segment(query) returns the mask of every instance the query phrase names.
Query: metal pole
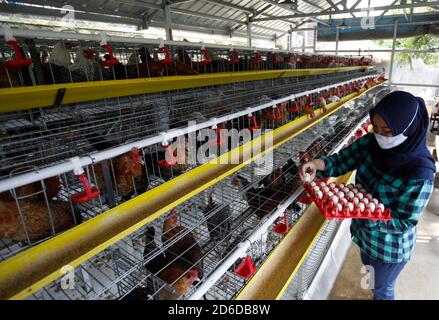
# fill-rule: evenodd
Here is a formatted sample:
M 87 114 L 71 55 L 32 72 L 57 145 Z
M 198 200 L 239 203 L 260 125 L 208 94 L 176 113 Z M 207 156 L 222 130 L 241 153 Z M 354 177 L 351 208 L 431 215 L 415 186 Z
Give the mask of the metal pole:
M 317 26 L 315 26 L 314 28 L 314 32 L 313 47 L 313 52 L 316 53 L 317 41 Z
M 172 29 L 171 15 L 170 4 L 168 0 L 163 0 L 163 5 L 165 21 L 166 40 L 171 41 L 173 40 Z
M 392 81 L 392 77 L 394 61 L 395 51 L 396 41 L 398 25 L 398 21 L 396 20 L 395 19 L 394 26 L 393 35 L 392 48 L 390 65 L 389 70 L 389 76 L 388 85 L 390 86 Z
M 302 52 L 305 53 L 306 45 L 306 32 L 301 33 L 303 34 L 303 38 L 301 39 L 303 39 L 302 44 Z
M 289 51 L 293 51 L 293 43 L 292 39 L 293 35 L 292 31 L 289 31 L 289 36 L 288 47 Z
M 248 47 L 252 47 L 252 24 L 253 23 L 249 22 L 247 24 L 247 45 Z
M 336 33 L 336 44 L 335 55 L 338 55 L 339 41 L 339 30 L 340 30 L 337 26 Z

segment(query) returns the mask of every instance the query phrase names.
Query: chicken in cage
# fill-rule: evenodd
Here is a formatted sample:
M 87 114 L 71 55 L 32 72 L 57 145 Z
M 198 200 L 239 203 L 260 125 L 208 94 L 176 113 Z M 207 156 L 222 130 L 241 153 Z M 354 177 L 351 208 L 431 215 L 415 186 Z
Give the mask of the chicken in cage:
M 274 152 L 272 171 L 257 175 L 256 163 L 244 167 L 236 175 L 225 178 L 206 190 L 179 204 L 176 208 L 143 227 L 111 246 L 111 247 L 75 269 L 76 280 L 79 284 L 73 290 L 60 289 L 59 283 L 55 286 L 49 285 L 34 294 L 32 298 L 91 299 L 184 299 L 190 297 L 227 259 L 244 242 L 260 227 L 267 217 L 274 212 L 272 203 L 281 204 L 301 185 L 297 175 L 297 165 L 301 160 L 300 151 L 304 149 L 309 157 L 321 157 L 332 152 L 367 114 L 371 105 L 366 99 L 359 105 L 351 103 L 334 113 L 333 117 L 317 123 L 312 129 L 301 133 L 294 139 L 277 148 Z M 288 209 L 266 230 L 258 235 L 243 255 L 228 265 L 227 271 L 214 282 L 208 291 L 204 293 L 205 299 L 229 299 L 234 297 L 244 286 L 271 251 L 300 217 L 306 206 L 290 205 Z M 57 198 L 62 198 L 63 192 L 74 177 L 62 180 L 62 189 Z M 92 203 L 87 203 L 80 206 L 84 212 L 87 207 L 93 207 Z M 345 114 L 354 120 L 350 121 L 342 120 Z M 300 196 L 299 194 L 292 203 L 296 203 Z M 245 188 L 241 184 L 245 180 L 247 184 Z M 337 127 L 341 122 L 343 126 Z
M 139 45 L 114 42 L 110 43 L 103 37 L 101 43 L 90 41 L 27 39 L 9 39 L 1 46 L 0 87 L 11 87 L 79 82 L 114 80 L 174 76 L 197 75 L 203 73 L 232 72 L 262 70 L 295 69 L 350 66 L 366 66 L 372 63 L 371 59 L 367 57 L 343 57 L 300 54 L 292 54 L 288 52 L 255 52 L 251 50 L 196 48 L 190 48 L 186 46 L 166 46 L 163 42 L 159 46 L 149 44 Z

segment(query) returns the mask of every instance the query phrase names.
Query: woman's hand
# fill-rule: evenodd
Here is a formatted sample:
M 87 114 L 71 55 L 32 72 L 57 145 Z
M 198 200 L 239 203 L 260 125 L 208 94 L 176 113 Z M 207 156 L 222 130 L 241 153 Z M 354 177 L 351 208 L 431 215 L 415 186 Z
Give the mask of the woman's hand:
M 303 183 L 304 182 L 308 182 L 310 181 L 305 181 L 305 175 L 307 172 L 310 176 L 309 179 L 311 182 L 316 176 L 317 171 L 324 171 L 325 169 L 325 164 L 323 160 L 319 159 L 317 159 L 307 162 L 300 167 L 299 172 L 299 176 Z

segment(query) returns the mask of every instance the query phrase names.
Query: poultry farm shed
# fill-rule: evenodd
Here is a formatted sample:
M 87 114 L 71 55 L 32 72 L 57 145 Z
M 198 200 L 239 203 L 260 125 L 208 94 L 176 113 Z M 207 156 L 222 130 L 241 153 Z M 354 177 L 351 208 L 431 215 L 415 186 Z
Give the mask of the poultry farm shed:
M 48 31 L 35 36 L 29 31 L 13 29 L 14 41 L 0 44 L 0 60 L 20 63 L 18 67 L 1 69 L 0 209 L 0 298 L 41 299 L 155 299 L 234 299 L 244 295 L 255 277 L 306 214 L 310 204 L 304 200 L 304 190 L 297 175 L 298 166 L 306 159 L 331 154 L 367 132 L 368 112 L 376 100 L 391 90 L 381 85 L 385 79 L 369 58 L 287 53 L 281 51 L 183 42 L 113 37 L 106 39 L 98 36 Z M 320 237 L 311 243 L 287 290 L 300 298 L 312 279 L 338 222 L 326 222 Z M 204 162 L 190 161 L 205 143 L 214 150 Z M 220 133 L 226 130 L 250 132 L 236 141 Z M 216 135 L 193 141 L 204 130 L 210 128 Z M 263 146 L 247 158 L 252 142 L 258 142 Z M 237 159 L 234 163 L 221 164 L 216 159 Z

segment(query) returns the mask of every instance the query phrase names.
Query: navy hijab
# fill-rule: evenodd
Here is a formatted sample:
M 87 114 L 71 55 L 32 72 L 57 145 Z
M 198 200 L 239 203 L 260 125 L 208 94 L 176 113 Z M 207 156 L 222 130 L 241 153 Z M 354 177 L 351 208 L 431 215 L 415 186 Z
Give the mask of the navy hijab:
M 424 179 L 433 181 L 436 170 L 434 159 L 426 147 L 427 132 L 429 125 L 429 119 L 424 100 L 407 92 L 401 91 L 394 91 L 383 98 L 370 112 L 370 119 L 377 113 L 381 116 L 392 131 L 394 136 L 403 133 L 408 137 L 402 144 L 390 149 L 381 149 L 374 136 L 371 140 L 370 149 L 373 162 L 383 172 L 388 173 L 396 177 Z

